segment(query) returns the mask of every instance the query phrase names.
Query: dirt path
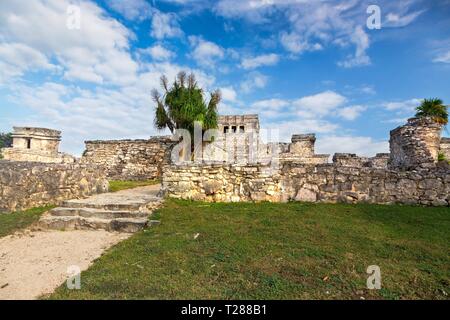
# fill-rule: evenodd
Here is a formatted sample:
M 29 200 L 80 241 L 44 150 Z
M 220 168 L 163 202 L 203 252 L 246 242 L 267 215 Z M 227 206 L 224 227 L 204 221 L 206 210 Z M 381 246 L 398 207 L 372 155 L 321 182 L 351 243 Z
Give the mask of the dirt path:
M 71 266 L 78 266 L 82 271 L 87 269 L 92 263 L 97 258 L 108 248 L 130 236 L 130 234 L 118 233 L 111 233 L 103 231 L 40 231 L 34 232 L 26 230 L 0 239 L 0 300 L 9 299 L 35 299 L 44 294 L 49 294 L 67 279 L 67 268 Z

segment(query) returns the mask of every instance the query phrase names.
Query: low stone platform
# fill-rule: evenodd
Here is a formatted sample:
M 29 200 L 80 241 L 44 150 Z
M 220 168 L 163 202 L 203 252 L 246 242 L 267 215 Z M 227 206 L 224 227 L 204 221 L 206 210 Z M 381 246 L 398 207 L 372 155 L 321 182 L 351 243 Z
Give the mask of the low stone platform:
M 38 224 L 39 228 L 47 229 L 68 230 L 101 230 L 131 233 L 137 232 L 145 227 L 149 224 L 158 223 L 157 221 L 150 221 L 150 217 L 153 211 L 159 207 L 162 203 L 162 199 L 158 195 L 160 185 L 154 185 L 111 193 L 107 193 L 93 196 L 86 199 L 75 200 L 71 200 L 63 202 L 62 206 L 51 210 L 41 218 Z

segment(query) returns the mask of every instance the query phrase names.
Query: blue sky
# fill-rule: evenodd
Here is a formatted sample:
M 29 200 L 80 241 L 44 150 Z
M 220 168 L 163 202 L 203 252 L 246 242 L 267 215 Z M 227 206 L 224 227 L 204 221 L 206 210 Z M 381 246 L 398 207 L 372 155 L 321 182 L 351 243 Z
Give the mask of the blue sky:
M 288 141 L 293 133 L 317 132 L 316 150 L 321 153 L 350 152 L 367 155 L 388 151 L 389 132 L 414 114 L 414 108 L 423 98 L 438 97 L 450 105 L 450 0 L 365 1 L 271 0 L 127 0 L 72 1 L 68 0 L 2 0 L 0 4 L 0 131 L 10 131 L 13 125 L 41 126 L 63 130 L 62 151 L 81 155 L 84 140 L 93 139 L 143 138 L 165 133 L 153 128 L 153 103 L 150 96 L 151 88 L 159 88 L 159 76 L 164 73 L 172 80 L 179 70 L 193 71 L 206 92 L 220 88 L 224 97 L 219 109 L 221 114 L 259 113 L 262 127 L 279 130 L 279 140 Z M 369 5 L 377 5 L 381 14 L 381 29 L 368 29 L 367 24 Z M 79 22 L 73 8 L 80 8 Z

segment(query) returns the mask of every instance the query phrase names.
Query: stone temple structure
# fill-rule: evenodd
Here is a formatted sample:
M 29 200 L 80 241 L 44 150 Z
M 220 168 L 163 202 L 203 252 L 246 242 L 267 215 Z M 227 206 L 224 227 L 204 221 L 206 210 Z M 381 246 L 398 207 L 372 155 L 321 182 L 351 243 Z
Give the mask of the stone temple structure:
M 16 161 L 41 162 L 46 163 L 71 163 L 75 162 L 75 157 L 59 152 L 59 144 L 61 140 L 61 131 L 43 128 L 25 127 L 13 127 L 14 131 L 12 135 L 13 139 L 13 147 L 2 149 L 2 155 L 5 160 Z
M 290 143 L 263 142 L 264 131 L 260 127 L 257 115 L 220 116 L 218 130 L 214 130 L 214 137 L 204 137 L 202 152 L 196 152 L 194 158 L 179 163 L 172 161 L 181 142 L 170 137 L 152 137 L 144 140 L 86 141 L 86 150 L 82 158 L 76 161 L 71 157 L 57 152 L 61 135 L 60 131 L 38 128 L 14 128 L 13 147 L 4 149 L 5 160 L 0 160 L 0 211 L 10 212 L 48 204 L 57 204 L 64 200 L 103 192 L 108 189 L 108 180 L 135 180 L 158 179 L 162 181 L 161 194 L 170 197 L 195 200 L 228 202 L 249 201 L 261 201 L 282 202 L 291 201 L 402 204 L 450 207 L 450 164 L 442 158 L 450 159 L 450 138 L 441 138 L 442 127 L 430 118 L 410 118 L 406 124 L 390 131 L 390 152 L 367 157 L 349 153 L 335 153 L 330 163 L 329 155 L 315 154 L 315 134 L 294 134 Z
M 254 114 L 252 115 L 237 115 L 219 116 L 218 134 L 212 142 L 206 145 L 203 154 L 203 161 L 211 163 L 220 162 L 245 164 L 252 163 L 267 163 L 275 161 L 285 161 L 289 160 L 304 163 L 324 163 L 328 162 L 329 154 L 319 155 L 315 154 L 314 147 L 316 139 L 314 134 L 297 134 L 292 136 L 291 143 L 264 143 L 261 138 L 260 133 L 260 125 L 258 115 Z

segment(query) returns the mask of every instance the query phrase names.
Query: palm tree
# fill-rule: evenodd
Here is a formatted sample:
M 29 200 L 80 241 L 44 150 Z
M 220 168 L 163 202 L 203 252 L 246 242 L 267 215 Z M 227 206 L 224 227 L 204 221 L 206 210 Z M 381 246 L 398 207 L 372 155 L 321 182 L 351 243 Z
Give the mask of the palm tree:
M 443 100 L 436 98 L 432 98 L 430 99 L 424 99 L 420 105 L 420 106 L 416 107 L 416 117 L 431 117 L 437 122 L 444 125 L 448 124 L 448 115 L 447 106 L 443 104 Z
M 210 94 L 210 98 L 208 102 L 203 99 L 203 90 L 198 87 L 194 74 L 187 76 L 185 72 L 180 72 L 177 76 L 172 86 L 169 87 L 167 77 L 163 75 L 161 78 L 161 85 L 164 91 L 163 96 L 155 88 L 152 92 L 153 99 L 156 103 L 155 122 L 156 128 L 160 130 L 167 128 L 173 133 L 178 129 L 185 129 L 190 131 L 192 136 L 194 131 L 194 122 L 200 122 L 204 131 L 217 128 L 218 124 L 218 114 L 217 107 L 221 99 L 221 92 L 217 90 Z

